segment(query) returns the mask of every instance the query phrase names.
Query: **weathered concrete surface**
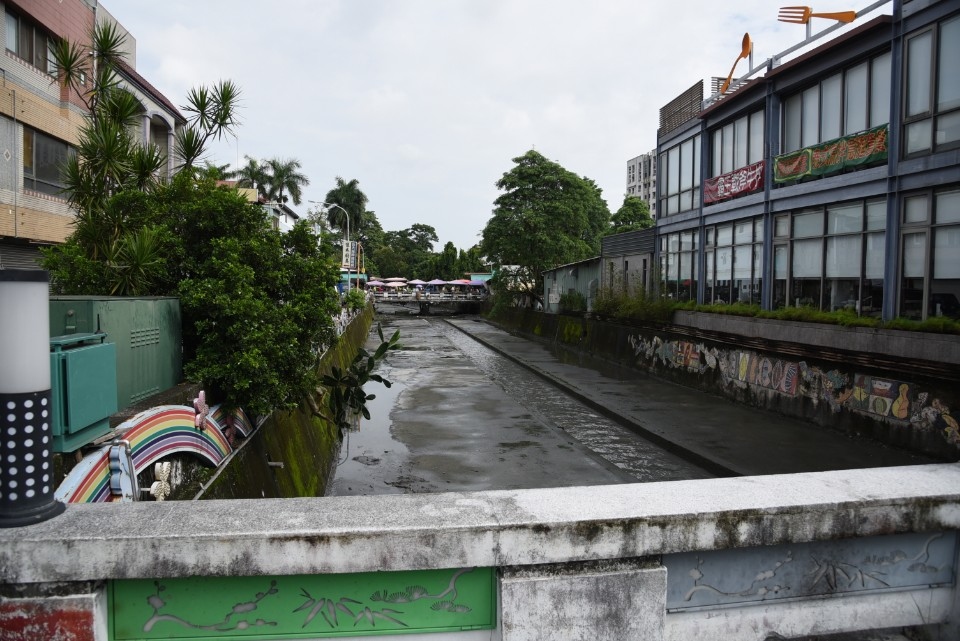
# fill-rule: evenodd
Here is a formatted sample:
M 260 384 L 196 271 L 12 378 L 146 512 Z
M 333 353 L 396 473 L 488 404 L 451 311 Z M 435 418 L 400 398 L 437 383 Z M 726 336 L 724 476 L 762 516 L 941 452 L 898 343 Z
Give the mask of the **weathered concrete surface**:
M 501 632 L 503 641 L 552 641 L 559 638 L 569 641 L 594 641 L 598 639 L 661 639 L 664 622 L 667 571 L 655 561 L 633 561 L 627 562 L 538 567 L 533 569 L 504 568 L 501 581 Z
M 615 376 L 593 368 L 565 362 L 544 344 L 513 335 L 486 322 L 458 319 L 449 322 L 479 340 L 531 368 L 571 393 L 668 447 L 689 453 L 696 462 L 738 475 L 757 475 L 928 463 L 933 459 L 886 446 L 870 439 L 854 437 L 821 428 L 803 421 L 742 405 L 686 387 L 658 380 L 635 370 Z
M 693 313 L 676 314 L 674 318 L 695 324 L 630 323 L 539 312 L 515 308 L 498 313 L 496 322 L 521 335 L 562 348 L 577 355 L 600 358 L 658 378 L 726 398 L 741 404 L 797 418 L 846 435 L 862 436 L 942 461 L 960 461 L 960 429 L 953 415 L 960 403 L 957 393 L 960 371 L 950 359 L 960 345 L 960 337 L 888 330 L 859 331 L 813 323 L 787 323 L 775 321 Z M 907 356 L 913 343 L 929 358 L 939 350 L 944 353 L 938 361 Z M 884 343 L 875 350 L 858 348 L 871 336 Z M 849 331 L 850 342 L 843 344 L 843 331 Z
M 677 311 L 674 315 L 674 322 L 689 327 L 770 340 L 787 341 L 834 350 L 842 350 L 887 356 L 905 359 L 919 359 L 950 366 L 960 365 L 960 335 L 941 334 L 859 327 L 844 327 L 819 323 L 787 321 L 684 311 Z
M 545 489 L 383 496 L 112 504 L 70 504 L 61 516 L 33 526 L 0 530 L 0 582 L 13 584 L 189 576 L 257 576 L 524 565 L 646 557 L 673 552 L 721 549 L 910 532 L 960 529 L 960 464 L 943 464 L 789 475 Z

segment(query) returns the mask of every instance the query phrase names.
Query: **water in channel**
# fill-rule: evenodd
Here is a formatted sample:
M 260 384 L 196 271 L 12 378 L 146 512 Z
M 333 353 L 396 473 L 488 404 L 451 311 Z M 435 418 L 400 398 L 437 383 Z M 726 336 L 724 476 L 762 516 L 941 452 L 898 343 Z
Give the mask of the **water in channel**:
M 385 336 L 399 328 L 403 349 L 389 354 L 377 371 L 394 383 L 390 389 L 372 383 L 366 390 L 377 397 L 367 403 L 372 419 L 360 421 L 359 430 L 346 435 L 328 495 L 362 495 L 550 487 L 708 478 L 710 474 L 604 417 L 547 382 L 437 318 L 394 317 L 381 319 Z M 379 343 L 374 331 L 367 346 L 371 351 Z

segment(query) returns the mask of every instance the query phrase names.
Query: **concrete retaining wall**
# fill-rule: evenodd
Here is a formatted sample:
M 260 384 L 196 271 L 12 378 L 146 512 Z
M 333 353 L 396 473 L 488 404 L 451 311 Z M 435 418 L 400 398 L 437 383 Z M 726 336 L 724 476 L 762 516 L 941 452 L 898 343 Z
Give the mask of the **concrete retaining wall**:
M 492 320 L 513 331 L 568 349 L 625 365 L 689 387 L 724 396 L 741 403 L 809 420 L 827 428 L 868 436 L 882 442 L 948 461 L 960 460 L 960 336 L 834 326 L 686 312 L 676 314 L 673 324 L 636 323 L 631 325 L 576 316 L 548 314 L 531 310 L 509 309 Z
M 264 423 L 242 446 L 233 457 L 202 490 L 198 498 L 209 499 L 244 498 L 280 498 L 322 496 L 333 468 L 339 444 L 337 428 L 328 421 L 315 415 L 306 399 L 296 410 L 273 412 Z M 320 368 L 326 372 L 334 366 L 343 368 L 350 364 L 359 349 L 366 343 L 373 319 L 373 308 L 369 307 L 353 321 L 337 342 L 325 355 Z

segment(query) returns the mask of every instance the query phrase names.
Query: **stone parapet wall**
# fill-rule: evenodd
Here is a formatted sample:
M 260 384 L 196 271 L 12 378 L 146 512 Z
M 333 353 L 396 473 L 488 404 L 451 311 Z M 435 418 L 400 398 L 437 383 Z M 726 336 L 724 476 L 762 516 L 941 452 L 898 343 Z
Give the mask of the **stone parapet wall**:
M 239 621 L 267 617 L 267 599 L 290 599 L 289 613 L 304 601 L 297 587 L 310 577 L 372 572 L 385 573 L 462 568 L 497 568 L 493 589 L 500 595 L 495 627 L 471 639 L 725 639 L 749 641 L 923 624 L 931 639 L 957 639 L 956 553 L 960 514 L 960 465 L 937 465 L 641 484 L 419 495 L 113 504 L 70 504 L 61 516 L 29 527 L 0 530 L 0 622 L 15 636 L 15 613 L 85 608 L 69 638 L 106 638 L 107 622 L 120 614 L 101 598 L 116 580 L 131 580 L 161 586 L 186 577 L 198 582 L 257 577 L 263 608 L 254 602 L 232 605 Z M 342 616 L 344 633 L 390 629 L 390 620 L 374 617 L 378 612 L 398 620 L 408 607 L 382 591 L 370 596 L 369 619 Z M 141 622 L 177 619 L 176 590 L 137 601 Z M 743 570 L 729 588 L 721 584 L 724 564 Z M 322 594 L 334 604 L 338 594 Z M 105 602 L 106 617 L 96 614 Z

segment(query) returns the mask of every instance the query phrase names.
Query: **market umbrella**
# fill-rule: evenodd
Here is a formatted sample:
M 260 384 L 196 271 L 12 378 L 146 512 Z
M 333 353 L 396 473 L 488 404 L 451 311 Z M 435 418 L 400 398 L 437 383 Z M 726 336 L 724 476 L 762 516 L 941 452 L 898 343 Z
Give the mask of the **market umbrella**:
M 416 279 L 408 281 L 408 284 L 413 285 L 423 285 L 427 284 L 426 282 L 419 279 Z
M 387 285 L 385 286 L 392 287 L 403 287 L 407 284 L 403 282 L 389 282 L 385 284 Z
M 403 277 L 392 277 L 390 278 L 386 278 L 385 281 L 390 282 L 406 282 L 407 279 Z
M 384 286 L 385 284 L 384 282 L 377 280 L 372 280 L 365 283 L 369 286 Z
M 446 281 L 439 279 L 434 279 L 426 283 L 428 285 L 443 285 L 447 284 L 447 281 Z
M 458 280 L 449 281 L 449 284 L 464 285 L 471 284 L 471 281 L 464 279 L 456 279 Z

